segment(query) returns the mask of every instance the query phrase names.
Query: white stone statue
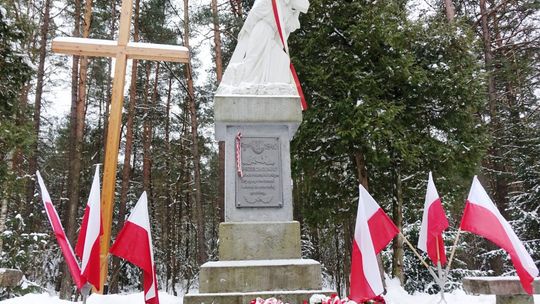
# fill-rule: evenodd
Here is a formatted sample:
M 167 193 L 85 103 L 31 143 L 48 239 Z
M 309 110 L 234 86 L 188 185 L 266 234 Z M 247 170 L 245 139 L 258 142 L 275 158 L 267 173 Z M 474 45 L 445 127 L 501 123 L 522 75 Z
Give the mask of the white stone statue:
M 307 12 L 309 5 L 309 0 L 276 0 L 280 22 L 285 42 L 285 47 L 278 32 L 271 0 L 256 0 L 238 36 L 238 43 L 220 84 L 217 94 L 224 95 L 232 94 L 237 95 L 298 95 L 290 69 L 290 59 L 288 53 L 287 39 L 292 32 L 300 28 L 299 15 Z

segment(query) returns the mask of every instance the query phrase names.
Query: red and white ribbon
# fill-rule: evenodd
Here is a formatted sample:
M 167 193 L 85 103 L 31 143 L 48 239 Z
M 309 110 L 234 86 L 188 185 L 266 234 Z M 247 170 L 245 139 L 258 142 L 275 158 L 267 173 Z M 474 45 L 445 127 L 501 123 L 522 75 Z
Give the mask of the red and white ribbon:
M 242 135 L 239 131 L 235 138 L 236 154 L 236 165 L 237 173 L 242 179 L 243 175 L 241 159 L 241 139 Z
M 292 61 L 291 60 L 290 67 L 291 73 L 295 82 L 296 87 L 301 100 L 301 104 L 302 110 L 306 110 L 308 107 L 300 82 Z M 281 39 L 284 48 L 288 55 L 288 47 L 284 38 L 284 34 L 283 33 L 279 15 L 278 8 L 276 0 L 272 0 L 272 5 L 274 17 L 279 35 Z

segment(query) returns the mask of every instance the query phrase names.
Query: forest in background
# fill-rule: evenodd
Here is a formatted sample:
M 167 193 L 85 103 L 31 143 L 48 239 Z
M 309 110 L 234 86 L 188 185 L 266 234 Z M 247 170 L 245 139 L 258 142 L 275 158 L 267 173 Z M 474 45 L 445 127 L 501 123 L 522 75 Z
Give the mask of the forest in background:
M 540 0 L 440 0 L 424 1 L 312 0 L 309 12 L 301 17 L 302 28 L 290 36 L 291 55 L 310 106 L 292 145 L 294 218 L 302 223 L 303 256 L 321 261 L 326 283 L 346 295 L 359 182 L 364 185 L 413 244 L 418 238 L 428 171 L 432 171 L 451 225 L 445 236 L 447 249 L 453 242 L 473 174 L 477 174 L 505 217 L 509 219 L 538 265 L 540 260 Z M 119 0 L 0 0 L 0 266 L 22 269 L 31 287 L 17 293 L 46 289 L 59 291 L 62 298 L 74 297 L 74 289 L 51 231 L 36 186 L 34 172 L 39 168 L 73 245 L 75 241 L 95 166 L 103 161 L 112 79 L 112 60 L 52 55 L 49 41 L 58 36 L 116 39 L 120 6 Z M 131 41 L 186 45 L 194 55 L 210 42 L 212 58 L 210 70 L 195 55 L 189 65 L 134 60 L 125 97 L 113 232 L 114 237 L 143 189 L 148 192 L 160 289 L 176 295 L 196 287 L 199 264 L 217 257 L 217 227 L 223 218 L 222 147 L 213 141 L 212 97 L 236 42 L 236 36 L 254 1 L 250 0 L 204 1 L 135 0 Z M 459 245 L 449 288 L 458 287 L 461 277 L 468 274 L 512 274 L 506 253 L 477 237 L 466 235 Z M 382 254 L 386 273 L 401 280 L 407 290 L 436 291 L 429 275 L 398 237 Z M 108 283 L 109 292 L 137 289 L 140 283 L 138 269 L 112 258 Z M 56 119 L 44 113 L 55 113 L 54 91 L 63 86 L 70 88 L 70 114 Z

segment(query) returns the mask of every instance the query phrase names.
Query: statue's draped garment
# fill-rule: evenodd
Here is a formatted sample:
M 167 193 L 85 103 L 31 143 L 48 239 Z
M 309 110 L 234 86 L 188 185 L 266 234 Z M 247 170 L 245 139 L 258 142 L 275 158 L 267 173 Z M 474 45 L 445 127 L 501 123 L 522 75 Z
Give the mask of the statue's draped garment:
M 308 0 L 275 0 L 285 42 L 284 46 L 279 34 L 272 4 L 272 0 L 256 0 L 238 36 L 238 43 L 222 80 L 222 85 L 238 87 L 254 85 L 289 84 L 293 86 L 294 82 L 291 75 L 290 62 L 286 42 L 289 34 L 300 27 L 299 18 L 300 12 L 306 13 L 309 6 Z

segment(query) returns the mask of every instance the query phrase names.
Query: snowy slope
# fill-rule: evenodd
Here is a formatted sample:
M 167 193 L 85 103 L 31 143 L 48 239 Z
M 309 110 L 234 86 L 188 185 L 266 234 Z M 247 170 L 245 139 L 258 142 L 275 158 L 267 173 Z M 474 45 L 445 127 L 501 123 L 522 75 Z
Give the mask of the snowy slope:
M 423 293 L 408 294 L 399 284 L 398 280 L 392 279 L 387 281 L 388 292 L 385 298 L 388 304 L 438 304 L 440 297 L 439 295 L 431 295 Z M 121 295 L 91 295 L 86 303 L 90 304 L 144 304 L 142 291 L 140 293 Z M 43 304 L 73 304 L 74 302 L 59 300 L 57 296 L 51 296 L 47 294 L 30 294 L 25 296 L 2 301 L 0 301 L 1 304 L 32 304 L 36 303 Z M 495 296 L 475 296 L 467 295 L 461 290 L 457 290 L 445 295 L 448 304 L 495 304 Z M 182 304 L 182 297 L 171 296 L 164 292 L 160 292 L 159 296 L 161 304 Z M 540 295 L 535 295 L 535 303 L 540 304 Z
M 143 292 L 124 295 L 101 295 L 95 294 L 90 296 L 87 301 L 87 304 L 144 304 Z M 37 303 L 42 304 L 71 304 L 76 302 L 61 300 L 56 296 L 51 296 L 46 293 L 42 294 L 29 294 L 22 297 L 0 301 L 3 304 L 33 304 Z M 182 297 L 176 297 L 163 292 L 159 292 L 160 304 L 182 304 Z

